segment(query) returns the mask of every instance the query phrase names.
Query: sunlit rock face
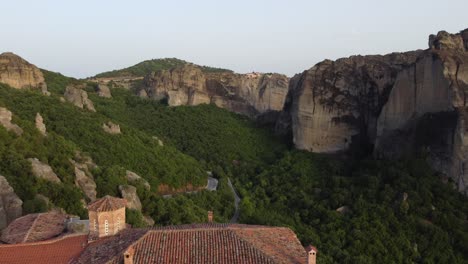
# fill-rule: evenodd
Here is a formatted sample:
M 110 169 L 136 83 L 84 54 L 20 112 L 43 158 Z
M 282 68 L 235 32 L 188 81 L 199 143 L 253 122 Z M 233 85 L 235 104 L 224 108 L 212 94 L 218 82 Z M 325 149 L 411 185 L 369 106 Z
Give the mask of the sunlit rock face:
M 376 127 L 379 114 L 391 88 L 399 72 L 416 61 L 417 57 L 421 51 L 405 53 L 395 53 L 383 56 L 355 56 L 334 61 L 327 60 L 320 63 L 296 77 L 295 86 L 291 88 L 292 102 L 290 109 L 294 143 L 297 148 L 322 153 L 333 153 L 347 150 L 353 145 L 371 145 L 376 136 Z
M 229 71 L 211 72 L 206 72 L 200 67 L 192 64 L 189 64 L 169 70 L 164 70 L 155 72 L 147 76 L 144 81 L 145 85 L 145 89 L 139 91 L 140 96 L 152 98 L 157 100 L 166 99 L 170 106 L 209 104 L 211 103 L 223 108 L 252 117 L 271 111 L 281 111 L 287 94 L 289 78 L 284 75 L 252 73 L 248 74 L 237 74 Z
M 19 89 L 40 89 L 43 93 L 48 95 L 47 88 L 42 72 L 35 66 L 18 56 L 13 53 L 9 52 L 4 53 L 0 54 L 0 82 L 5 83 L 14 88 Z
M 334 61 L 325 60 L 292 79 L 284 110 L 277 123 L 277 128 L 291 127 L 294 144 L 297 148 L 320 153 L 332 153 L 352 151 L 358 149 L 368 153 L 373 152 L 376 157 L 397 158 L 407 154 L 426 153 L 432 166 L 437 170 L 451 177 L 456 183 L 460 191 L 466 192 L 468 181 L 468 145 L 466 99 L 468 88 L 468 29 L 456 34 L 450 34 L 443 31 L 429 37 L 429 49 L 402 53 L 394 53 L 382 56 L 354 56 Z

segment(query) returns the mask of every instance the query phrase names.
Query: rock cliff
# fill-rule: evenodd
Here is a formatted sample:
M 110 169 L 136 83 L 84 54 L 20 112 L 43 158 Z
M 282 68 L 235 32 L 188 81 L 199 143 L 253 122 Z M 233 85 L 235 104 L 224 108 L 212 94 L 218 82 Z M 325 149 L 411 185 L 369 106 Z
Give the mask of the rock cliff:
M 35 177 L 49 181 L 57 183 L 60 183 L 61 181 L 52 169 L 48 164 L 43 163 L 36 158 L 30 158 L 27 160 L 31 162 L 32 172 Z
M 35 119 L 35 123 L 36 127 L 42 135 L 46 136 L 47 132 L 46 131 L 46 127 L 43 121 L 43 117 L 39 114 L 41 113 L 37 113 Z
M 5 108 L 1 107 L 0 108 L 0 125 L 1 125 L 7 129 L 9 131 L 11 131 L 18 135 L 21 135 L 23 132 L 23 130 L 17 125 L 11 122 L 12 120 L 12 112 Z
M 4 53 L 0 54 L 0 82 L 5 83 L 14 88 L 21 89 L 40 89 L 43 93 L 48 95 L 47 86 L 44 79 L 42 72 L 35 66 L 18 56 L 13 53 L 9 52 Z
M 152 98 L 157 100 L 166 99 L 170 106 L 207 104 L 212 103 L 223 108 L 252 117 L 271 111 L 281 111 L 287 94 L 289 78 L 279 74 L 261 74 L 257 73 L 245 74 L 238 74 L 228 71 L 210 72 L 203 71 L 203 68 L 192 64 L 188 64 L 168 70 L 156 71 L 145 77 L 144 82 L 144 90 L 139 91 L 140 96 Z
M 5 177 L 0 175 L 0 230 L 6 227 L 10 223 L 14 220 L 22 215 L 22 201 L 16 194 L 13 189 L 9 184 Z
M 373 152 L 377 157 L 397 157 L 410 153 L 427 152 L 435 169 L 447 174 L 457 182 L 461 191 L 465 191 L 468 180 L 468 137 L 466 125 L 466 93 L 468 89 L 468 29 L 458 34 L 450 34 L 443 31 L 429 37 L 429 49 L 402 53 L 394 53 L 382 56 L 354 56 L 334 61 L 326 60 L 292 79 L 284 110 L 277 123 L 277 129 L 284 130 L 291 127 L 294 144 L 297 148 L 320 153 L 332 153 L 357 150 L 369 153 Z
M 80 153 L 76 153 L 74 159 L 70 159 L 71 164 L 74 166 L 75 178 L 75 185 L 80 188 L 88 199 L 88 200 L 92 202 L 96 200 L 97 192 L 96 190 L 97 186 L 94 180 L 94 176 L 92 175 L 91 171 L 97 167 L 97 166 L 90 157 L 85 156 Z
M 119 188 L 122 198 L 123 198 L 127 201 L 126 206 L 127 208 L 136 210 L 141 211 L 142 207 L 141 201 L 140 200 L 138 196 L 136 187 L 129 185 L 120 185 Z
M 93 102 L 88 98 L 88 96 L 87 92 L 82 89 L 82 87 L 77 87 L 72 85 L 68 85 L 70 86 L 67 86 L 64 94 L 64 98 L 68 101 L 80 108 L 90 110 L 88 111 L 96 112 Z

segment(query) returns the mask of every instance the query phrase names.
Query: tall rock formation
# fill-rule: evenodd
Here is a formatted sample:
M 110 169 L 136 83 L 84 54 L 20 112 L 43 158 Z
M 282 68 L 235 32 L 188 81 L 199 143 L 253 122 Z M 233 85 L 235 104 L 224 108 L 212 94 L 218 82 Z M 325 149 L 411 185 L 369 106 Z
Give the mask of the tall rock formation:
M 22 215 L 22 201 L 16 194 L 13 189 L 9 184 L 5 177 L 0 175 L 0 230 L 6 227 L 10 223 L 14 220 Z
M 443 31 L 429 37 L 429 50 L 400 53 L 394 53 L 382 56 L 354 56 L 334 61 L 326 60 L 292 79 L 284 110 L 277 124 L 278 130 L 291 126 L 294 142 L 297 148 L 322 153 L 333 153 L 358 149 L 368 153 L 373 151 L 377 157 L 398 157 L 404 154 L 424 152 L 428 153 L 434 168 L 452 177 L 457 183 L 461 191 L 466 191 L 468 180 L 468 144 L 466 102 L 466 94 L 468 90 L 468 29 L 458 34 L 450 34 Z
M 88 98 L 88 96 L 87 92 L 80 87 L 79 87 L 71 85 L 67 86 L 64 94 L 64 98 L 76 106 L 80 108 L 90 110 L 88 111 L 96 112 L 93 102 Z
M 212 103 L 223 108 L 252 117 L 271 111 L 281 111 L 287 94 L 289 77 L 278 74 L 261 74 L 257 73 L 245 74 L 237 74 L 229 71 L 211 72 L 204 71 L 203 68 L 192 64 L 186 64 L 186 65 L 168 70 L 157 71 L 145 77 L 144 81 L 145 89 L 138 92 L 142 96 L 152 98 L 158 100 L 167 99 L 169 106 L 209 104 Z
M 5 108 L 1 107 L 0 108 L 0 125 L 1 125 L 7 129 L 9 131 L 11 131 L 18 135 L 21 135 L 23 132 L 23 130 L 17 125 L 11 122 L 12 120 L 12 112 Z
M 41 113 L 37 113 L 35 119 L 35 123 L 36 127 L 42 135 L 46 136 L 47 132 L 46 131 L 46 127 L 43 121 L 43 117 L 39 114 Z
M 71 164 L 74 166 L 75 178 L 75 185 L 81 189 L 87 198 L 91 202 L 95 201 L 97 196 L 97 189 L 96 191 L 97 186 L 94 180 L 94 176 L 92 175 L 91 171 L 97 167 L 97 166 L 91 158 L 83 155 L 82 153 L 76 153 L 74 159 L 70 159 Z
M 18 56 L 13 53 L 9 52 L 4 53 L 0 54 L 0 82 L 5 83 L 14 88 L 21 89 L 40 89 L 43 93 L 48 95 L 47 86 L 45 80 L 41 71 L 35 66 Z
M 32 172 L 35 177 L 56 183 L 60 183 L 61 181 L 50 166 L 47 164 L 43 163 L 36 158 L 30 158 L 27 160 L 31 162 Z

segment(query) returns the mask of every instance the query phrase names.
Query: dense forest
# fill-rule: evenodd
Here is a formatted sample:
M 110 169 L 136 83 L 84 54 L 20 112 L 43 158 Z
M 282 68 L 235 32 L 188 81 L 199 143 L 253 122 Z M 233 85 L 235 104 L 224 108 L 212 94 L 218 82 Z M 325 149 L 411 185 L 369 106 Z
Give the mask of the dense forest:
M 112 98 L 97 97 L 94 83 L 89 83 L 86 89 L 98 112 L 92 113 L 61 102 L 59 98 L 68 84 L 83 82 L 45 71 L 46 80 L 52 95 L 47 97 L 35 92 L 16 90 L 0 84 L 0 104 L 14 113 L 13 121 L 26 131 L 19 137 L 0 126 L 0 174 L 6 177 L 23 200 L 26 212 L 48 210 L 35 196 L 38 192 L 50 198 L 54 205 L 74 214 L 87 215 L 80 202 L 84 195 L 73 183 L 73 169 L 69 161 L 77 151 L 90 156 L 99 167 L 93 173 L 98 186 L 98 196 L 118 194 L 117 185 L 126 184 L 125 169 L 134 171 L 150 182 L 151 190 L 145 189 L 142 184 L 136 186 L 143 205 L 143 212 L 127 211 L 127 217 L 134 226 L 144 226 L 141 215 L 149 215 L 159 225 L 206 222 L 206 210 L 214 210 L 216 222 L 228 222 L 234 212 L 233 195 L 226 183 L 230 177 L 242 199 L 240 219 L 241 223 L 286 226 L 294 230 L 304 245 L 313 244 L 319 248 L 318 263 L 468 263 L 468 199 L 455 191 L 451 182 L 443 183 L 439 175 L 430 169 L 422 155 L 409 160 L 391 161 L 366 159 L 358 160 L 347 158 L 320 155 L 294 150 L 284 140 L 273 135 L 268 128 L 260 127 L 247 118 L 210 105 L 169 107 L 162 102 L 140 99 L 127 90 L 116 88 L 112 89 Z M 157 193 L 157 185 L 164 183 L 177 188 L 191 182 L 199 186 L 206 184 L 207 171 L 220 180 L 218 190 L 176 195 L 166 199 Z M 31 169 L 27 159 L 32 157 L 47 162 L 62 180 L 62 184 L 54 184 L 38 180 L 31 176 Z M 42 113 L 49 135 L 43 138 L 34 126 L 34 118 L 37 112 Z M 122 135 L 110 135 L 103 132 L 101 125 L 109 120 L 121 126 Z M 153 136 L 163 141 L 165 146 L 160 146 Z

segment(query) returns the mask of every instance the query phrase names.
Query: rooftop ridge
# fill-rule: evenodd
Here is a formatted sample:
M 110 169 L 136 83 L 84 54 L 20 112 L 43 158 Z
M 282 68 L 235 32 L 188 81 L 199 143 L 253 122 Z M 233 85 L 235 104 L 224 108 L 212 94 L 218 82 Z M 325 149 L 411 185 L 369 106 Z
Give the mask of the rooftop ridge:
M 29 237 L 37 222 L 41 215 L 43 215 L 43 213 L 39 213 L 34 220 L 25 236 L 24 237 L 22 241 L 22 243 L 25 243 Z
M 85 236 L 87 237 L 87 234 L 78 233 L 74 234 L 73 233 L 71 234 L 66 234 L 62 236 L 57 237 L 52 239 L 41 241 L 33 242 L 29 242 L 14 244 L 0 244 L 0 248 L 17 247 L 25 247 L 35 245 L 43 245 L 52 244 L 60 241 L 63 240 L 74 237 Z

